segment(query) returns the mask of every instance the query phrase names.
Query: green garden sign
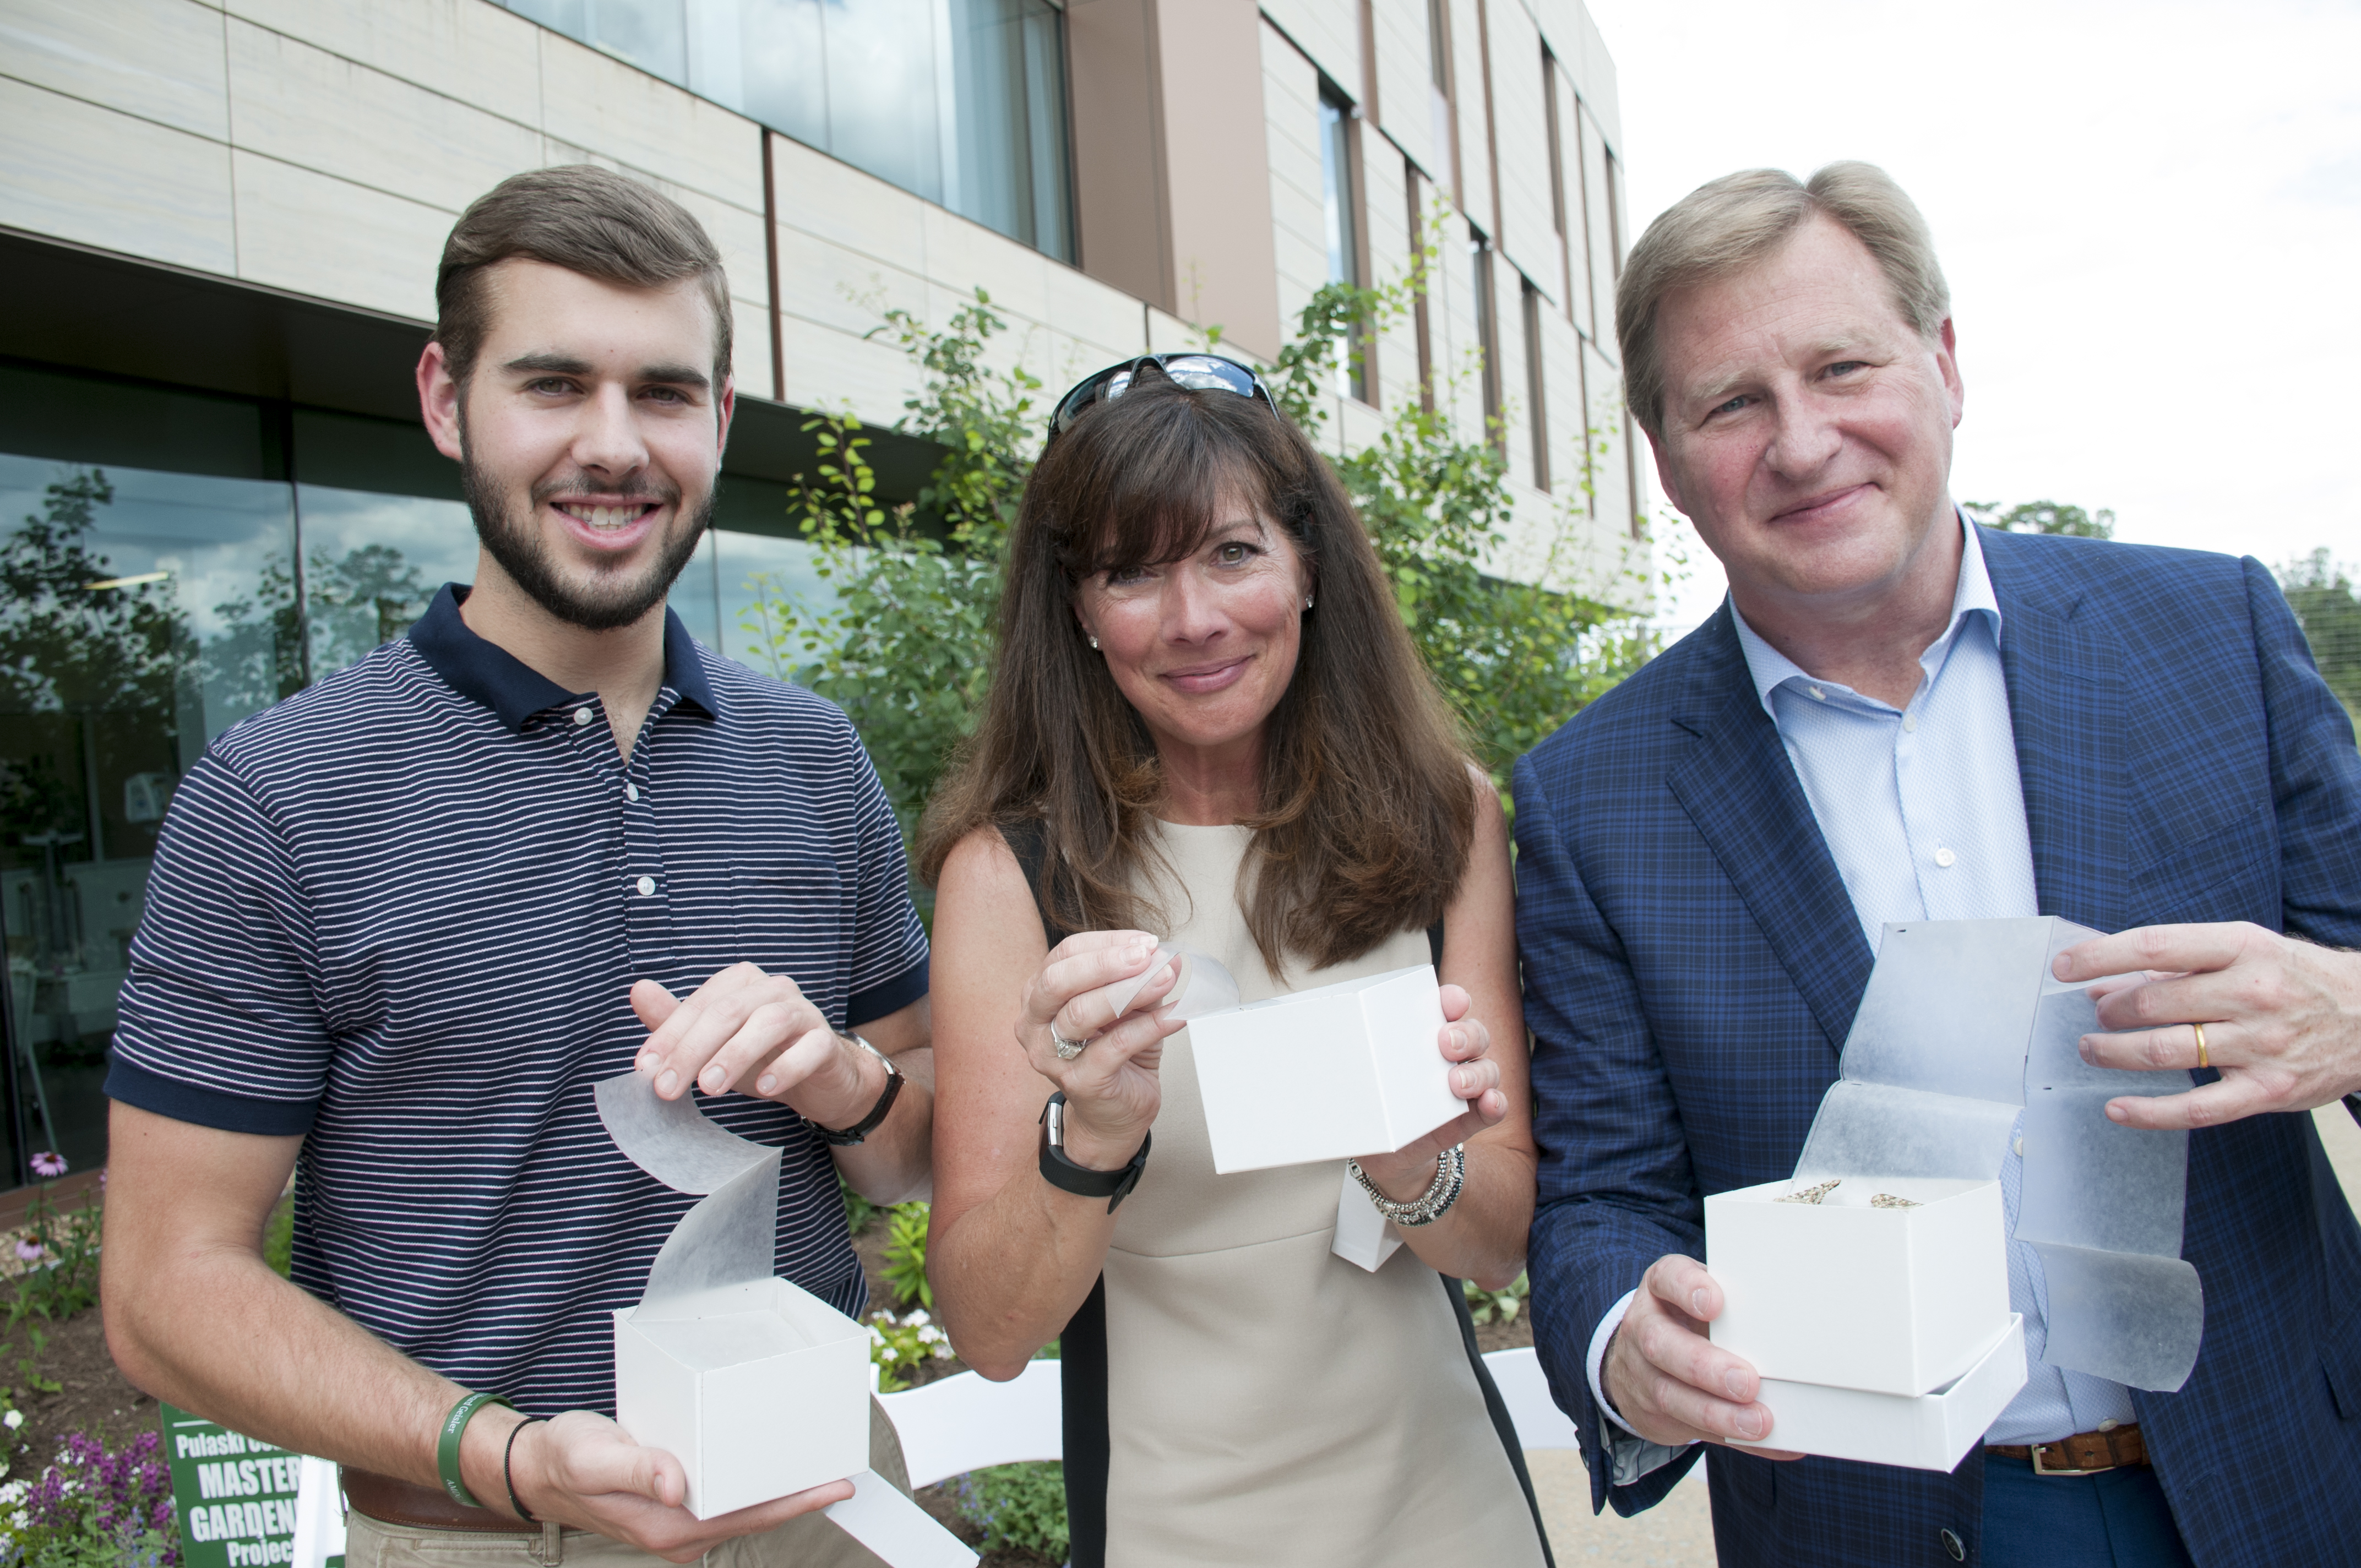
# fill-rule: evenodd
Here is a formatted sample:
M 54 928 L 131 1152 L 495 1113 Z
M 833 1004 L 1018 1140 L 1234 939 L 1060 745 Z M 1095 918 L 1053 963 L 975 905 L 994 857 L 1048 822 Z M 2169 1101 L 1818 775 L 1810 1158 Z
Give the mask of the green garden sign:
M 167 1404 L 159 1404 L 161 1435 L 170 1467 L 181 1537 L 181 1562 L 186 1568 L 274 1568 L 292 1562 L 302 1456 L 252 1439 Z M 342 1554 L 328 1558 L 326 1568 L 342 1568 Z

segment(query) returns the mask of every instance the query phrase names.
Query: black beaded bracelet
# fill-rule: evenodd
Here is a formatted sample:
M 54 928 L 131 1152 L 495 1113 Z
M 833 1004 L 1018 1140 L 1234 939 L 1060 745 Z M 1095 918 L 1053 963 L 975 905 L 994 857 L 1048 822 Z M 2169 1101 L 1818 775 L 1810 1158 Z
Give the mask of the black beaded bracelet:
M 512 1428 L 505 1447 L 503 1460 L 503 1481 L 513 1510 L 521 1519 L 529 1524 L 538 1524 L 542 1522 L 522 1505 L 514 1486 L 512 1469 L 513 1450 L 519 1434 L 527 1427 L 537 1422 L 538 1418 L 528 1418 Z

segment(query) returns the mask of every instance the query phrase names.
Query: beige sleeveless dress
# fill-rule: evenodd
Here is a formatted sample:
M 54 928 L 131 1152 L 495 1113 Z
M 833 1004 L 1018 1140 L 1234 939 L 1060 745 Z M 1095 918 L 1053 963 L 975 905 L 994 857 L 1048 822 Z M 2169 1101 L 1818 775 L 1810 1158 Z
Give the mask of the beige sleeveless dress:
M 1105 1460 L 1104 1562 L 1111 1568 L 1202 1568 L 1208 1564 L 1285 1564 L 1291 1568 L 1435 1568 L 1439 1564 L 1534 1568 L 1546 1561 L 1534 1511 L 1477 1379 L 1450 1283 L 1403 1247 L 1374 1274 L 1331 1254 L 1343 1163 L 1215 1175 L 1187 1031 L 1166 1042 L 1152 1152 L 1139 1185 L 1121 1208 L 1104 1274 Z M 1248 829 L 1165 825 L 1161 844 L 1181 886 L 1154 888 L 1171 939 L 1225 964 L 1246 1001 L 1430 961 L 1426 934 L 1407 930 L 1353 962 L 1275 978 L 1265 966 L 1238 906 L 1235 885 Z M 1070 1473 L 1075 1452 L 1075 1388 L 1069 1394 Z M 1075 1568 L 1089 1568 L 1092 1544 L 1077 1535 Z

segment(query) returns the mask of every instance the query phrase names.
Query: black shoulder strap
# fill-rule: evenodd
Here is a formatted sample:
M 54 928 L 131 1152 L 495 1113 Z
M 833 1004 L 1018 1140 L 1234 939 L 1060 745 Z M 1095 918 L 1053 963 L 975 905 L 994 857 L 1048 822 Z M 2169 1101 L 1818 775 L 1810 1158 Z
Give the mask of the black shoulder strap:
M 1432 962 L 1439 974 L 1443 962 L 1444 941 L 1444 922 L 1439 919 L 1426 928 L 1426 934 L 1430 947 Z
M 1046 824 L 1037 818 L 1015 825 L 1002 825 L 1001 833 L 1023 872 L 1042 924 L 1048 946 L 1053 948 L 1073 932 L 1054 916 L 1043 895 L 1043 873 L 1047 858 Z

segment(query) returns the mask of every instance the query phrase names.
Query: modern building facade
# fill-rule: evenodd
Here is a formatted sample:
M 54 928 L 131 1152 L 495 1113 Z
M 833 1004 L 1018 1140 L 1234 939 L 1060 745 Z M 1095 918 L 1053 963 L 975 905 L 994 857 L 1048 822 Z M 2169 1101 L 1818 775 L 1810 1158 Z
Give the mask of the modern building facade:
M 1268 358 L 1323 283 L 1400 280 L 1432 249 L 1416 305 L 1388 321 L 1336 389 L 1326 440 L 1354 447 L 1422 398 L 1505 454 L 1520 514 L 1502 572 L 1629 602 L 1642 506 L 1608 323 L 1625 237 L 1613 64 L 1577 0 L 0 0 L 0 913 L 7 947 L 3 1185 L 46 1148 L 85 1168 L 104 1158 L 103 1058 L 156 835 L 178 779 L 224 728 L 399 634 L 441 581 L 469 576 L 476 549 L 453 469 L 424 440 L 411 390 L 442 238 L 467 201 L 516 170 L 588 159 L 642 177 L 697 212 L 724 251 L 735 297 L 739 408 L 715 529 L 673 599 L 693 630 L 731 655 L 760 662 L 743 617 L 762 582 L 817 591 L 786 514 L 787 483 L 809 460 L 805 410 L 840 408 L 888 427 L 916 384 L 907 361 L 868 333 L 892 306 L 937 322 L 983 287 L 1014 328 L 1000 343 L 1053 389 L 1118 357 L 1206 340 Z M 932 449 L 882 431 L 873 455 L 888 491 L 914 493 Z

